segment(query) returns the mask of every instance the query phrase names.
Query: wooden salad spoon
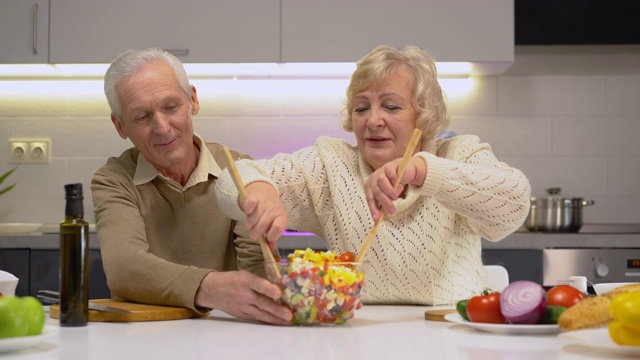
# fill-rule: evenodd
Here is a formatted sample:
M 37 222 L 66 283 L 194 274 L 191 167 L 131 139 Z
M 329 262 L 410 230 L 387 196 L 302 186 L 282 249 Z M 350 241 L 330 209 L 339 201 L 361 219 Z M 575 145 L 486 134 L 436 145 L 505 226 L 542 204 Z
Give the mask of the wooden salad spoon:
M 246 189 L 243 183 L 236 166 L 232 156 L 228 147 L 224 146 L 223 149 L 227 158 L 231 176 L 234 182 L 239 193 L 240 200 L 243 204 L 246 201 L 247 195 Z M 271 250 L 265 237 L 261 235 L 258 241 L 260 244 L 263 256 L 272 266 L 271 270 L 278 278 L 282 278 L 273 254 Z M 266 271 L 270 271 L 267 268 Z
M 398 186 L 401 178 L 407 165 L 411 158 L 414 150 L 420 139 L 422 132 L 421 130 L 416 128 L 413 133 L 410 141 L 403 156 L 397 172 L 397 178 L 394 187 L 395 190 Z M 386 213 L 385 209 L 381 209 L 379 217 L 370 231 L 362 245 L 357 255 L 355 260 L 357 263 L 362 262 L 368 252 L 377 231 Z

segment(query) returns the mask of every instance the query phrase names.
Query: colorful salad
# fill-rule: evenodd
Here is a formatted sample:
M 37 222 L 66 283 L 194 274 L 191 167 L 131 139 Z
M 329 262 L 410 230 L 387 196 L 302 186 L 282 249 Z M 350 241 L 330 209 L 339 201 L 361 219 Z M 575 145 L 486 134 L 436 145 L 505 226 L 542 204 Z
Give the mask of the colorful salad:
M 305 250 L 296 250 L 283 261 L 278 262 L 281 276 L 279 279 L 271 279 L 283 287 L 282 301 L 288 305 L 293 310 L 294 316 L 292 321 L 293 325 L 340 324 L 353 317 L 356 308 L 360 302 L 360 298 L 364 287 L 364 273 L 352 262 L 345 262 L 344 259 L 353 259 L 353 255 L 349 253 L 339 255 L 333 251 L 315 251 L 309 248 Z

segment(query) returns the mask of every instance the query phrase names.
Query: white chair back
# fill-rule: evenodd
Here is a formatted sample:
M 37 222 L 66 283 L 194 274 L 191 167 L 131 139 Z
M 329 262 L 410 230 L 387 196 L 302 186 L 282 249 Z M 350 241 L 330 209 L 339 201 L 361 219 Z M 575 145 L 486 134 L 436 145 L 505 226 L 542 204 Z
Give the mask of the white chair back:
M 509 283 L 509 276 L 507 271 L 505 267 L 498 265 L 485 265 L 484 268 L 487 274 L 487 283 L 488 287 L 495 291 L 501 292 Z

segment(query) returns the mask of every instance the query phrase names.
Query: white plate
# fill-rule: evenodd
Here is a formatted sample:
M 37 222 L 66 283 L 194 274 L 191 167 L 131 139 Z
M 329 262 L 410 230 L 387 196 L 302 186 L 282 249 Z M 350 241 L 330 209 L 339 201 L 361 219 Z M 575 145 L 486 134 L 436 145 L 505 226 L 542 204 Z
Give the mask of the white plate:
M 500 334 L 521 335 L 553 334 L 560 332 L 558 325 L 546 325 L 540 324 L 528 325 L 500 324 L 480 323 L 476 323 L 465 320 L 457 313 L 453 313 L 445 315 L 445 319 L 451 322 L 464 324 L 478 330 Z
M 39 231 L 43 224 L 39 223 L 0 223 L 0 234 L 5 235 L 28 234 L 35 233 Z
M 50 325 L 45 325 L 41 334 L 40 335 L 17 337 L 0 339 L 0 353 L 16 350 L 28 347 L 37 344 L 46 339 L 58 333 L 59 331 L 59 327 Z
M 622 354 L 633 354 L 640 355 L 640 346 L 625 346 L 617 344 L 610 338 L 607 327 L 603 327 L 599 328 L 579 330 L 564 332 L 557 336 L 565 341 L 575 344 L 583 345 L 588 347 L 602 350 L 611 351 Z
M 635 284 L 632 282 L 621 282 L 619 283 L 605 283 L 593 284 L 594 292 L 595 290 L 596 295 L 601 295 L 610 291 L 618 287 L 624 286 L 626 285 Z

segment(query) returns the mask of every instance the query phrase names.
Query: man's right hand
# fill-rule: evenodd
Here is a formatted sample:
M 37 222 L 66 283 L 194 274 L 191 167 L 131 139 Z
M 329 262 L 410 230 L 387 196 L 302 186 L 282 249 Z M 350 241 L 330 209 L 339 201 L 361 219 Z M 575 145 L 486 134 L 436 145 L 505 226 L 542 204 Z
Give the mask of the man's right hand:
M 291 325 L 292 313 L 290 309 L 274 300 L 280 298 L 282 292 L 278 286 L 261 277 L 242 270 L 243 271 L 209 272 L 204 278 L 196 294 L 195 301 L 196 306 L 220 310 L 230 315 L 243 319 L 279 325 Z

